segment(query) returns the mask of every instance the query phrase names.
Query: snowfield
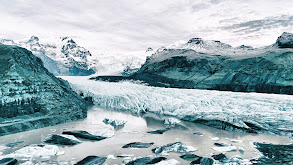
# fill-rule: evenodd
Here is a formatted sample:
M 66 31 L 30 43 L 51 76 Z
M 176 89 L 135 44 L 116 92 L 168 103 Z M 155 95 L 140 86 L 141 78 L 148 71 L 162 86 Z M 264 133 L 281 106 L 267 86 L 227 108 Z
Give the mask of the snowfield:
M 106 109 L 110 109 L 130 111 L 134 113 L 138 113 L 146 111 L 155 113 L 159 115 L 166 115 L 176 117 L 180 119 L 188 120 L 192 121 L 201 119 L 206 120 L 221 120 L 243 128 L 248 128 L 247 123 L 251 123 L 264 130 L 275 132 L 283 131 L 286 132 L 293 130 L 293 96 L 289 95 L 266 94 L 256 93 L 247 93 L 205 90 L 191 89 L 162 88 L 158 87 L 152 87 L 134 82 L 125 81 L 116 83 L 88 80 L 89 77 L 66 77 L 68 76 L 62 78 L 70 82 L 72 87 L 77 93 L 82 93 L 87 96 L 93 96 L 95 104 Z

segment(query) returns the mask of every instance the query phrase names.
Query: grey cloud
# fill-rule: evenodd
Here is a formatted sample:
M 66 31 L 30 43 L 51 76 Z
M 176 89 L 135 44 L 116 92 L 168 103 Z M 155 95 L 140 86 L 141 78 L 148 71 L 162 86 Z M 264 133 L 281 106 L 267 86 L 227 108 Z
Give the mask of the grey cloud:
M 237 33 L 241 33 L 239 32 L 246 33 L 250 33 L 260 31 L 264 29 L 270 29 L 280 27 L 284 27 L 293 26 L 293 16 L 288 16 L 282 15 L 284 16 L 272 17 L 268 17 L 264 19 L 256 20 L 249 21 L 240 23 L 239 24 L 235 24 L 228 26 L 222 27 L 223 30 L 232 30 L 232 32 Z

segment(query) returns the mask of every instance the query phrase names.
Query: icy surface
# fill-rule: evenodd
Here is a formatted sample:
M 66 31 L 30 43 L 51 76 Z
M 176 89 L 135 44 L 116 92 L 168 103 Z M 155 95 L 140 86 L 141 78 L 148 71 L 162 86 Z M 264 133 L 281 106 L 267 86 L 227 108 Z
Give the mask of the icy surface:
M 191 146 L 187 146 L 187 145 L 180 142 L 176 142 L 174 143 L 170 143 L 160 147 L 157 147 L 151 150 L 156 154 L 161 155 L 169 155 L 170 152 L 176 152 L 180 153 L 187 152 L 193 152 L 197 150 L 196 148 L 195 150 L 195 148 Z
M 61 155 L 65 153 L 61 151 L 60 152 L 59 147 L 58 147 L 54 145 L 32 145 L 20 149 L 16 151 L 15 152 L 8 155 L 5 155 L 5 157 L 23 158 L 30 158 L 37 157 L 48 158 L 52 156 Z
M 210 139 L 213 141 L 219 141 L 219 137 L 214 137 Z
M 293 121 L 293 97 L 289 95 L 266 94 L 254 93 L 248 93 L 217 91 L 190 89 L 161 88 L 157 87 L 151 87 L 131 82 L 125 82 L 113 83 L 89 80 L 88 77 L 62 77 L 70 82 L 73 89 L 79 93 L 82 92 L 86 95 L 92 96 L 96 105 L 109 109 L 114 109 L 125 110 L 137 113 L 147 109 L 151 112 L 162 115 L 168 115 L 176 117 L 180 119 L 194 120 L 198 119 L 215 120 L 219 120 L 227 122 L 240 127 L 247 128 L 248 126 L 243 122 L 248 122 L 260 126 L 265 129 L 274 130 L 288 130 L 292 129 Z
M 212 147 L 213 150 L 220 152 L 228 152 L 237 151 L 237 147 L 235 146 L 225 146 L 221 147 Z

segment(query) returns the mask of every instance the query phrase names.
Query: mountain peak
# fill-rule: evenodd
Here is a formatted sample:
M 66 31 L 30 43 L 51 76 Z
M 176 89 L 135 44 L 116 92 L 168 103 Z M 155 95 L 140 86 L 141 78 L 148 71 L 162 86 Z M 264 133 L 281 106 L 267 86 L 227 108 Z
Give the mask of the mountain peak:
M 39 40 L 39 38 L 33 35 L 33 37 L 32 35 L 28 42 L 38 42 Z
M 201 38 L 192 38 L 186 43 L 191 43 L 198 44 L 203 43 L 203 39 Z
M 293 35 L 292 33 L 284 32 L 283 32 L 281 36 L 279 36 L 276 42 L 276 45 L 280 48 L 293 48 Z
M 150 47 L 148 48 L 147 48 L 146 52 L 154 51 L 152 50 L 154 49 Z
M 65 37 L 60 37 L 61 41 L 66 41 L 64 42 L 75 44 L 75 41 L 71 38 L 67 36 Z

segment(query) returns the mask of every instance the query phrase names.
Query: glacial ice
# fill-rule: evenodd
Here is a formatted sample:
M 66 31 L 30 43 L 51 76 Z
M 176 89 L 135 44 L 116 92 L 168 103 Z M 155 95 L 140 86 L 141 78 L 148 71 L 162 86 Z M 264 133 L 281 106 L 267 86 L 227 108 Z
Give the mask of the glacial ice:
M 275 132 L 293 129 L 293 97 L 289 95 L 250 93 L 205 90 L 191 89 L 182 89 L 168 88 L 152 87 L 134 82 L 125 81 L 116 83 L 88 80 L 89 77 L 60 77 L 70 82 L 72 88 L 78 93 L 82 93 L 88 96 L 92 96 L 96 105 L 108 109 L 112 109 L 129 111 L 133 113 L 138 113 L 143 110 L 147 109 L 151 112 L 161 115 L 167 115 L 190 121 L 201 120 L 218 120 L 233 124 L 233 125 L 244 128 L 249 128 L 247 122 Z
M 102 121 L 106 124 L 109 124 L 114 127 L 123 127 L 126 123 L 127 121 L 116 119 L 112 119 L 106 118 Z
M 180 165 L 181 163 L 175 159 L 171 159 L 169 160 L 165 160 L 158 163 L 155 164 L 157 165 Z
M 165 119 L 164 122 L 165 125 L 175 125 L 180 123 L 181 121 L 175 118 L 167 118 L 169 119 Z

